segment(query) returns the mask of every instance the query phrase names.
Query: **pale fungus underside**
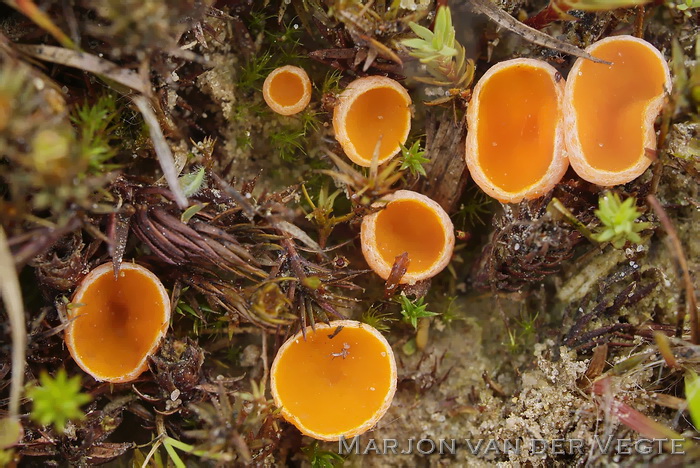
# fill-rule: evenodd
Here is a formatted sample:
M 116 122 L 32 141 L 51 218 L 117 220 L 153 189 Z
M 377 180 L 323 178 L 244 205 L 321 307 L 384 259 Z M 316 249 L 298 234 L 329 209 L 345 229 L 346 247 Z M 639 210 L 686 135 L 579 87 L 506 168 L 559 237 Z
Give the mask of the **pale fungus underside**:
M 583 448 L 564 455 L 550 445 L 543 454 L 551 465 L 698 465 L 697 440 L 700 322 L 697 317 L 700 123 L 700 16 L 690 0 L 413 1 L 349 0 L 190 2 L 147 0 L 56 2 L 25 0 L 0 4 L 0 369 L 0 466 L 89 466 L 111 462 L 120 466 L 307 466 L 542 465 L 543 455 L 530 453 L 527 440 L 572 441 Z M 636 453 L 633 442 L 641 438 L 679 439 L 685 454 Z M 601 434 L 632 443 L 633 454 L 596 451 Z M 357 453 L 339 453 L 338 438 L 359 435 Z M 489 441 L 521 443 L 519 453 L 483 449 Z

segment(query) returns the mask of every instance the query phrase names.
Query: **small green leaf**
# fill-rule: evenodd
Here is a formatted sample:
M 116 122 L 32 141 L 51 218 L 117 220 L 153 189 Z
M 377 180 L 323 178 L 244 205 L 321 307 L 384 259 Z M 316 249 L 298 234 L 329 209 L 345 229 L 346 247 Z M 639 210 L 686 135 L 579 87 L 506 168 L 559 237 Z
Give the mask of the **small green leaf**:
M 204 183 L 205 179 L 205 170 L 202 166 L 198 171 L 183 175 L 179 179 L 179 183 L 182 189 L 185 196 L 189 197 L 194 195 L 200 191 Z
M 700 379 L 694 371 L 689 369 L 686 373 L 685 378 L 685 394 L 689 412 L 693 423 L 696 428 L 700 428 Z
M 196 204 L 191 206 L 184 211 L 181 216 L 181 221 L 184 223 L 188 223 L 191 218 L 200 211 L 206 207 L 209 203 L 205 203 L 201 204 Z
M 438 313 L 427 311 L 427 304 L 424 304 L 424 298 L 422 297 L 413 302 L 403 293 L 395 299 L 402 307 L 401 313 L 403 317 L 404 322 L 411 324 L 417 330 L 418 319 L 422 318 L 440 315 Z

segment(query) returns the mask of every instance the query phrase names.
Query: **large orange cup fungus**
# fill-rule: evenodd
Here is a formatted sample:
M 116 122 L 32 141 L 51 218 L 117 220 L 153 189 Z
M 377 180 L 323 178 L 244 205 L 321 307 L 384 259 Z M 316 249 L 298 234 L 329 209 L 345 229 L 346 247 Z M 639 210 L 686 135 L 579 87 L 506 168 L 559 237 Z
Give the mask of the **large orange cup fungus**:
M 285 342 L 279 350 L 271 368 L 271 391 L 275 402 L 285 419 L 296 426 L 302 433 L 320 440 L 334 441 L 342 437 L 350 438 L 363 433 L 372 428 L 389 408 L 396 388 L 397 374 L 395 359 L 391 347 L 382 334 L 369 325 L 349 320 L 341 320 L 306 328 L 304 334 L 300 332 Z
M 310 101 L 312 89 L 311 82 L 305 70 L 299 67 L 288 65 L 274 69 L 266 78 L 263 84 L 263 98 L 270 108 L 276 113 L 287 116 L 299 113 L 307 107 Z
M 513 203 L 542 196 L 549 191 L 561 180 L 568 166 L 564 138 L 563 111 L 564 79 L 551 65 L 539 60 L 520 58 L 499 63 L 490 68 L 475 86 L 467 114 L 468 133 L 466 143 L 466 160 L 471 176 L 484 192 L 502 202 Z
M 350 160 L 363 167 L 370 167 L 376 151 L 378 163 L 382 164 L 399 152 L 400 146 L 406 142 L 410 129 L 412 101 L 406 89 L 393 79 L 380 76 L 369 76 L 354 80 L 340 95 L 338 103 L 334 109 L 333 126 L 337 140 Z
M 616 36 L 606 38 L 588 47 L 587 52 L 612 64 L 602 64 L 583 59 L 576 60 L 568 78 L 565 93 L 566 142 L 571 164 L 579 176 L 588 181 L 603 186 L 612 186 L 629 182 L 642 174 L 651 163 L 652 159 L 646 152 L 656 150 L 656 138 L 654 122 L 664 103 L 666 93 L 670 91 L 672 85 L 668 65 L 659 51 L 646 41 L 630 36 Z
M 433 277 L 447 266 L 452 255 L 454 247 L 454 227 L 449 217 L 439 204 L 424 195 L 409 190 L 400 190 L 383 199 L 384 208 L 364 218 L 361 227 L 361 241 L 363 254 L 370 267 L 383 279 L 388 279 L 397 256 L 408 253 L 409 264 L 406 272 L 400 280 L 402 284 L 410 284 Z
M 164 286 L 153 273 L 138 264 L 124 262 L 121 266 L 119 276 L 115 279 L 112 263 L 106 263 L 94 269 L 84 278 L 74 294 L 72 301 L 76 306 L 69 308 L 69 316 L 72 320 L 65 331 L 65 341 L 72 357 L 81 368 L 97 380 L 117 383 L 133 381 L 148 368 L 148 359 L 157 349 L 168 328 L 170 317 L 170 301 Z

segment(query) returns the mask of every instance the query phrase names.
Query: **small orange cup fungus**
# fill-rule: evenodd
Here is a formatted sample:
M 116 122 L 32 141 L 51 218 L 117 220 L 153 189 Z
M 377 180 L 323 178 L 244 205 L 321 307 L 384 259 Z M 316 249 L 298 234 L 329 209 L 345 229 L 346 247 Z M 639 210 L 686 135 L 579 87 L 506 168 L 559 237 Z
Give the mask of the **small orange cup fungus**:
M 407 270 L 399 283 L 410 284 L 433 277 L 447 266 L 454 250 L 454 227 L 449 217 L 439 204 L 424 195 L 409 190 L 399 190 L 384 199 L 385 208 L 364 218 L 361 227 L 361 239 L 362 251 L 369 266 L 381 277 L 386 280 L 389 276 L 397 256 L 408 253 L 409 263 Z
M 393 79 L 381 76 L 368 76 L 352 81 L 339 97 L 339 102 L 334 109 L 333 124 L 336 138 L 350 160 L 363 167 L 370 167 L 376 150 L 378 153 L 378 163 L 382 164 L 398 153 L 401 145 L 405 143 L 410 130 L 412 101 L 406 89 Z
M 562 178 L 568 167 L 564 138 L 563 109 L 564 80 L 552 66 L 540 60 L 519 58 L 499 63 L 490 68 L 475 86 L 467 113 L 468 133 L 466 143 L 466 160 L 471 176 L 484 192 L 502 202 L 515 203 L 525 199 L 538 198 L 552 189 Z
M 342 436 L 348 438 L 364 433 L 375 425 L 391 405 L 397 382 L 397 370 L 392 348 L 380 332 L 368 325 L 350 320 L 339 320 L 306 328 L 304 337 L 301 331 L 286 341 L 279 349 L 271 369 L 271 393 L 284 418 L 295 426 L 304 434 L 320 440 L 336 441 Z
M 267 76 L 263 84 L 263 98 L 270 108 L 276 113 L 287 116 L 299 113 L 307 107 L 310 101 L 312 89 L 311 82 L 305 70 L 299 67 L 287 65 L 275 69 Z
M 629 182 L 641 175 L 651 163 L 652 159 L 645 152 L 656 149 L 656 138 L 654 122 L 663 106 L 666 93 L 670 91 L 672 85 L 668 65 L 659 51 L 646 41 L 630 36 L 616 36 L 606 38 L 591 45 L 585 50 L 596 57 L 609 61 L 612 65 L 602 64 L 579 58 L 575 63 L 569 75 L 565 92 L 565 105 L 566 141 L 571 165 L 580 177 L 590 182 L 603 186 L 612 186 Z
M 103 264 L 93 270 L 84 278 L 74 294 L 72 302 L 80 306 L 69 308 L 69 316 L 72 320 L 65 331 L 65 341 L 72 357 L 81 368 L 97 380 L 118 383 L 133 381 L 148 368 L 148 359 L 157 349 L 168 328 L 170 317 L 170 302 L 167 292 L 158 278 L 151 272 L 140 265 L 125 262 L 121 265 L 119 278 L 115 280 L 112 262 Z

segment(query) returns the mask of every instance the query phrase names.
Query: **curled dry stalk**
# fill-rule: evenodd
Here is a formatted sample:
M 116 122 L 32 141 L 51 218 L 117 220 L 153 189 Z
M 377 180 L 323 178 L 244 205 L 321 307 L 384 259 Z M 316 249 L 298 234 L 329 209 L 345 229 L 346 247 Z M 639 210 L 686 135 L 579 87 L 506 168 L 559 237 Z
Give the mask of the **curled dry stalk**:
M 372 1 L 364 3 L 354 0 L 335 0 L 328 2 L 328 10 L 317 1 L 302 2 L 307 8 L 296 8 L 303 22 L 314 22 L 314 27 L 332 44 L 333 48 L 314 50 L 308 54 L 311 58 L 328 64 L 340 70 L 349 70 L 359 75 L 380 73 L 401 77 L 403 61 L 396 51 L 398 45 L 395 38 L 408 29 L 408 24 L 413 21 L 417 21 L 427 14 L 423 11 L 411 11 L 400 8 L 398 2 Z
M 356 169 L 335 154 L 329 151 L 326 155 L 336 164 L 337 170 L 320 170 L 320 172 L 330 176 L 338 183 L 344 186 L 348 197 L 352 204 L 355 215 L 362 216 L 372 211 L 371 205 L 395 190 L 395 185 L 403 178 L 403 173 L 399 169 L 401 162 L 400 158 L 395 158 L 381 167 L 377 166 L 376 155 L 367 174 Z
M 162 187 L 138 186 L 124 180 L 116 189 L 133 211 L 130 222 L 131 229 L 161 263 L 179 267 L 174 274 L 181 283 L 190 286 L 191 291 L 202 295 L 212 309 L 225 311 L 232 325 L 243 321 L 271 331 L 294 324 L 293 309 L 303 325 L 315 323 L 315 315 L 326 321 L 328 314 L 342 318 L 339 310 L 349 305 L 352 299 L 336 291 L 358 288 L 351 280 L 361 272 L 338 267 L 328 258 L 326 252 L 299 228 L 285 220 L 288 205 L 295 197 L 295 190 L 263 195 L 256 200 L 250 195 L 251 185 L 242 194 L 213 173 L 208 177 L 218 186 L 217 190 L 206 188 L 190 198 L 199 206 L 183 218 L 172 192 Z

